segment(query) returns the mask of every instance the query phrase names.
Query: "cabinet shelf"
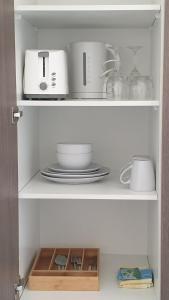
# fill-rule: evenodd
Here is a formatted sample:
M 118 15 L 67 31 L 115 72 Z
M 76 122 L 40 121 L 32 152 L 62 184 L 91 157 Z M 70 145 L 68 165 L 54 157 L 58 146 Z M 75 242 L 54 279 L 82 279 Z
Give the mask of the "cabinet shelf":
M 128 100 L 121 101 L 101 100 L 96 100 L 90 99 L 84 100 L 73 100 L 69 99 L 71 100 L 60 100 L 62 101 L 56 100 L 46 100 L 48 101 L 42 100 L 22 100 L 17 102 L 18 107 L 19 106 L 42 107 L 89 107 L 159 107 L 159 105 L 160 105 L 158 100 L 151 100 L 153 101 L 145 100 L 140 101 Z
M 25 289 L 21 299 L 24 300 L 57 300 L 57 299 L 62 300 L 80 300 L 78 299 L 84 300 L 88 299 L 93 300 L 104 300 L 108 299 L 125 300 L 139 300 L 143 299 L 146 300 L 154 300 L 156 299 L 154 291 L 154 288 L 143 290 L 139 290 L 123 289 L 119 288 L 116 280 L 116 276 L 117 272 L 120 267 L 131 266 L 131 267 L 140 266 L 144 267 L 149 266 L 148 261 L 146 256 L 138 256 L 108 255 L 101 255 L 100 268 L 100 291 L 98 292 L 51 292 L 46 292 L 36 291 L 36 292 Z
M 60 184 L 56 183 L 50 182 L 42 178 L 39 173 L 34 176 L 28 184 L 20 191 L 19 196 L 22 199 L 90 199 L 113 200 L 157 200 L 157 191 L 146 193 L 142 193 L 134 192 L 130 190 L 125 186 L 119 183 L 115 178 L 111 177 L 107 178 L 106 180 L 94 183 L 77 185 Z
M 142 28 L 150 27 L 153 23 L 157 13 L 160 11 L 160 5 L 146 4 L 144 5 L 20 5 L 15 7 L 15 13 L 20 15 L 24 18 L 28 20 L 30 23 L 38 28 L 101 28 L 124 27 L 144 27 Z

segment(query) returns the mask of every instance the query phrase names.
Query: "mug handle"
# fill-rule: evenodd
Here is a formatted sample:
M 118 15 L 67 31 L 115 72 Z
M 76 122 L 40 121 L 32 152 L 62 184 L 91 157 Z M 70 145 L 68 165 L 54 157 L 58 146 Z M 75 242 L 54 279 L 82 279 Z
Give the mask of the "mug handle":
M 121 183 L 126 185 L 129 184 L 130 184 L 130 179 L 126 180 L 123 179 L 124 175 L 131 170 L 133 166 L 131 162 L 128 164 L 128 167 L 126 167 L 121 170 L 120 177 L 120 181 Z

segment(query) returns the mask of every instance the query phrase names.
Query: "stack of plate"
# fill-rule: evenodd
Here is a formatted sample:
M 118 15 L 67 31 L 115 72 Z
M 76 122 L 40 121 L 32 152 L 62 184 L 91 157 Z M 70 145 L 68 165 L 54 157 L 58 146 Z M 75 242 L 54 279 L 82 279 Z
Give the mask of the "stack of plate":
M 41 171 L 41 174 L 45 179 L 59 183 L 75 184 L 90 183 L 102 180 L 107 176 L 109 175 L 110 171 L 108 168 L 106 168 L 94 163 L 92 163 L 85 169 L 77 169 L 79 170 L 71 169 L 66 169 L 62 167 L 58 164 L 54 164 L 48 168 L 45 169 Z

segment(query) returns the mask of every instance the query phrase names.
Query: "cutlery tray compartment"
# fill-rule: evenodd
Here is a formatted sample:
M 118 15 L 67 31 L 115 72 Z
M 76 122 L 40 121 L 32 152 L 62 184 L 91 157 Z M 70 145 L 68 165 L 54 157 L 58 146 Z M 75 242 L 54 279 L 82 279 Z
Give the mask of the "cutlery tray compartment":
M 28 286 L 30 290 L 53 291 L 61 290 L 64 291 L 99 291 L 99 249 L 89 248 L 90 249 L 78 248 L 42 248 L 39 252 L 36 257 L 32 268 L 29 277 Z

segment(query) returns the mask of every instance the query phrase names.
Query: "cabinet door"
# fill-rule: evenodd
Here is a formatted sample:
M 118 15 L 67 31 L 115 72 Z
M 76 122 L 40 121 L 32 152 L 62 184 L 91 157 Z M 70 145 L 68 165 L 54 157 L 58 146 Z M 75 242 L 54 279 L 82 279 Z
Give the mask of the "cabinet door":
M 163 99 L 163 134 L 162 155 L 162 224 L 161 251 L 161 300 L 169 300 L 169 1 L 165 1 L 165 37 L 164 42 L 165 40 L 164 55 L 164 76 Z
M 5 300 L 15 300 L 14 291 L 14 285 L 17 281 L 18 271 L 18 202 L 17 163 L 17 130 L 16 125 L 12 125 L 11 118 L 11 108 L 16 105 L 15 74 L 15 54 L 14 31 L 14 7 L 13 0 L 0 0 L 0 299 Z

